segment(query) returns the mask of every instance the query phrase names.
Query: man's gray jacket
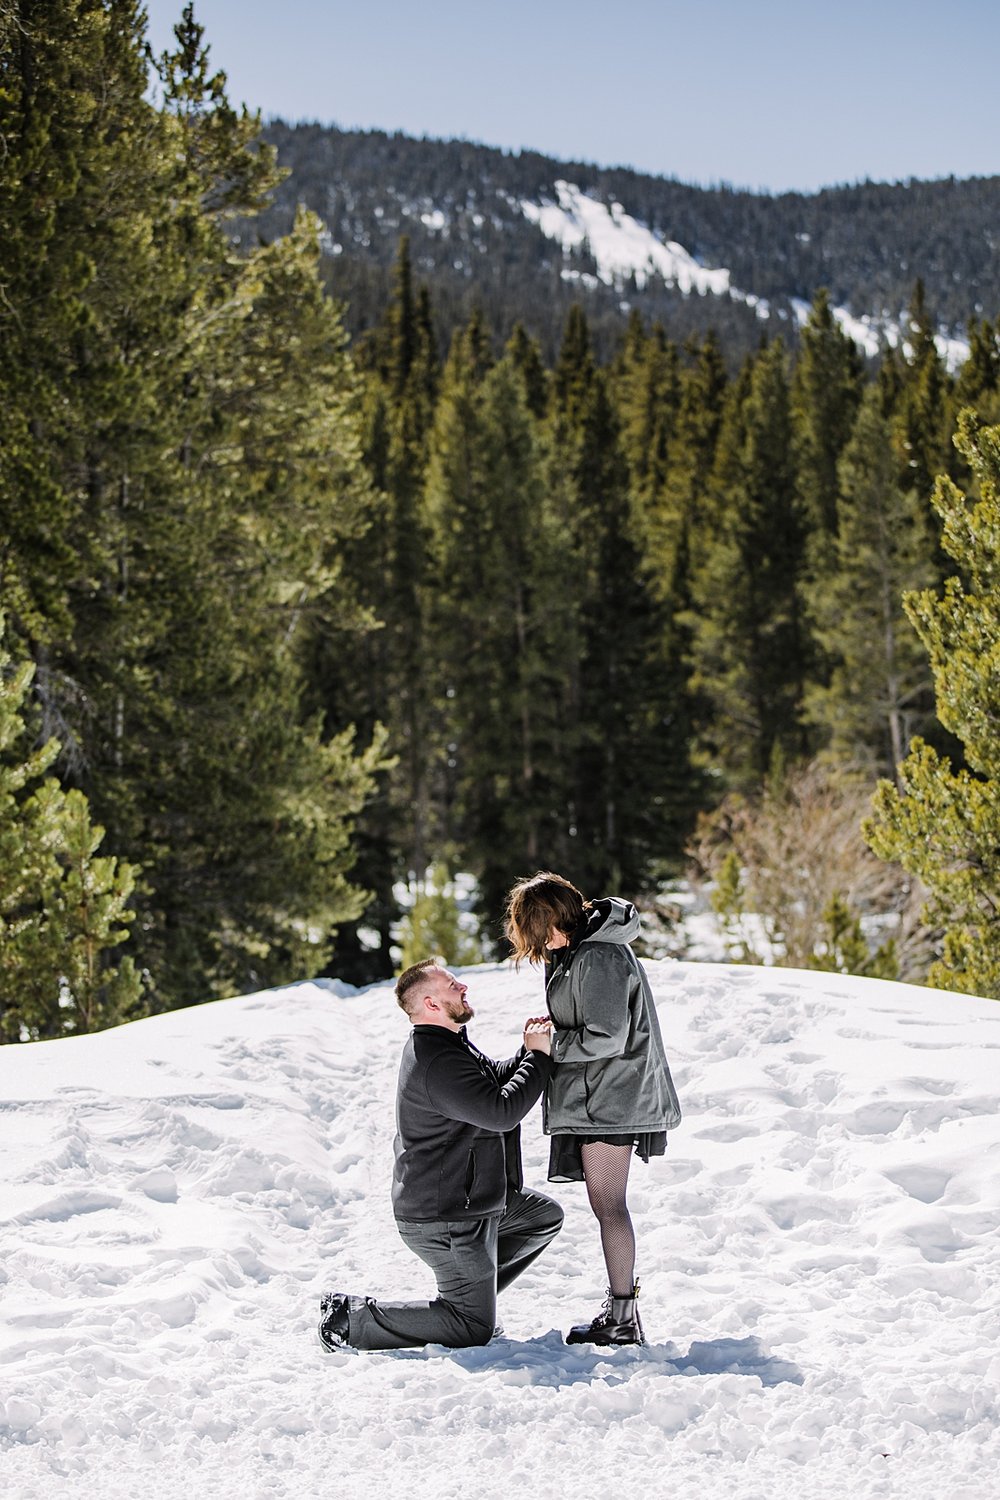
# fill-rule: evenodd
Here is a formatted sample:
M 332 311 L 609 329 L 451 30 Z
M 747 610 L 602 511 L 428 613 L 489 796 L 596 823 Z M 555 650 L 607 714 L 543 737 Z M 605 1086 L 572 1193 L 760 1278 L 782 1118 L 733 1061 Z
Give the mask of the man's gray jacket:
M 397 1087 L 395 1158 L 392 1192 L 393 1211 L 397 1219 L 418 1221 L 476 1219 L 504 1211 L 508 1186 L 522 1188 L 519 1124 L 539 1098 L 552 1069 L 548 1055 L 523 1049 L 506 1062 L 494 1062 L 479 1051 L 468 1039 L 464 1028 L 457 1032 L 435 1025 L 414 1025 L 403 1051 Z

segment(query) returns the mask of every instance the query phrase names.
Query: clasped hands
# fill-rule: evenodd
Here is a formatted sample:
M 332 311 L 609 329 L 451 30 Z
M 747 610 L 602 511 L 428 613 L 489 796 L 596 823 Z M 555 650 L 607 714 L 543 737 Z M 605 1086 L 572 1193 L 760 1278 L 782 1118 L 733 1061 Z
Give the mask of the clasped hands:
M 530 1018 L 525 1022 L 523 1041 L 526 1049 L 551 1055 L 551 1038 L 552 1026 L 551 1017 L 547 1016 Z

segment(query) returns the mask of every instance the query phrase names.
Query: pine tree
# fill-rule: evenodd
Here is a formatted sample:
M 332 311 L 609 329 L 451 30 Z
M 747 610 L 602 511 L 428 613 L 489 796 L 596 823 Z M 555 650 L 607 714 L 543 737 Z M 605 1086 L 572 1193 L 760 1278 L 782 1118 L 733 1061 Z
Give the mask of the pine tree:
M 423 492 L 428 459 L 428 441 L 436 401 L 439 370 L 427 299 L 413 296 L 406 238 L 400 245 L 395 294 L 389 313 L 389 348 L 390 436 L 385 484 L 388 499 L 386 587 L 376 606 L 384 625 L 389 656 L 386 683 L 387 722 L 391 725 L 391 746 L 398 759 L 391 804 L 407 833 L 402 841 L 405 870 L 421 877 L 429 865 L 433 838 L 431 697 L 426 676 L 427 649 L 424 610 L 428 540 L 423 511 Z
M 562 657 L 563 681 L 559 704 L 560 758 L 572 771 L 561 836 L 552 845 L 561 862 L 587 890 L 613 885 L 636 894 L 648 885 L 653 873 L 677 855 L 689 810 L 676 771 L 687 762 L 686 728 L 672 695 L 668 616 L 650 560 L 643 553 L 643 536 L 605 375 L 596 368 L 585 318 L 577 308 L 571 310 L 555 373 L 548 434 L 548 490 L 556 508 L 561 572 L 575 619 Z
M 947 580 L 942 596 L 929 589 L 906 596 L 906 609 L 931 659 L 939 720 L 960 741 L 966 765 L 958 769 L 918 737 L 900 768 L 899 786 L 881 782 L 865 835 L 881 858 L 896 859 L 929 888 L 928 920 L 943 932 L 943 949 L 929 980 L 943 987 L 1000 998 L 1000 741 L 995 730 L 1000 714 L 1000 427 L 977 429 L 972 413 L 963 413 L 955 442 L 975 475 L 981 498 L 971 504 L 948 478 L 939 479 L 933 502 L 943 524 L 943 545 L 960 572 Z
M 935 342 L 933 324 L 922 281 L 917 281 L 909 310 L 910 334 L 906 348 L 902 384 L 894 412 L 894 422 L 901 462 L 900 485 L 907 490 L 912 489 L 928 502 L 938 474 L 950 472 L 953 462 L 951 384 Z
M 806 593 L 819 644 L 831 666 L 828 683 L 811 687 L 806 707 L 809 720 L 826 731 L 833 754 L 851 763 L 873 762 L 881 773 L 894 774 L 912 734 L 930 712 L 930 675 L 925 655 L 903 611 L 903 592 L 929 586 L 935 580 L 934 538 L 927 523 L 924 504 L 914 491 L 903 492 L 899 487 L 889 425 L 880 413 L 878 391 L 868 388 L 852 436 L 840 461 L 836 532 L 831 540 L 831 566 L 827 574 L 812 579 Z
M 668 868 L 683 845 L 704 796 L 703 778 L 692 762 L 693 708 L 688 682 L 689 630 L 683 622 L 690 608 L 690 533 L 697 489 L 711 463 L 726 374 L 716 362 L 715 340 L 708 340 L 691 365 L 682 369 L 679 353 L 658 324 L 646 337 L 639 317 L 633 315 L 621 355 L 609 374 L 609 386 L 620 424 L 622 450 L 629 469 L 629 505 L 639 587 L 650 596 L 647 691 L 660 705 L 654 712 L 665 752 L 656 798 L 664 811 L 657 840 L 660 869 Z
M 478 341 L 456 338 L 444 375 L 432 439 L 426 498 L 434 581 L 426 602 L 441 728 L 441 847 L 460 849 L 478 881 L 480 910 L 495 925 L 512 871 L 537 866 L 550 840 L 561 768 L 553 750 L 554 706 L 564 634 L 563 614 L 552 566 L 559 539 L 545 491 L 537 428 L 528 406 L 522 377 L 509 354 L 485 374 L 477 357 Z
M 639 313 L 632 312 L 622 350 L 608 374 L 609 391 L 614 402 L 621 435 L 622 450 L 630 471 L 630 486 L 640 515 L 651 513 L 665 482 L 668 450 L 681 400 L 680 360 L 676 347 L 667 341 L 662 325 L 657 325 L 647 338 Z
M 225 227 L 233 213 L 253 214 L 274 182 L 273 153 L 258 145 L 260 119 L 230 107 L 189 5 L 177 29 L 177 49 L 159 62 L 162 97 L 157 108 L 148 99 L 142 11 L 125 0 L 62 0 L 33 10 L 11 71 L 19 110 L 9 145 L 26 204 L 43 181 L 52 195 L 46 233 L 14 262 L 10 305 L 34 305 L 43 353 L 8 343 L 3 388 L 16 391 L 20 364 L 29 372 L 14 415 L 33 446 L 3 470 L 15 514 L 30 515 L 34 476 L 47 475 L 53 499 L 41 507 L 42 530 L 15 529 L 1 580 L 19 631 L 38 663 L 34 686 L 45 733 L 59 732 L 61 774 L 86 792 L 114 847 L 144 866 L 139 961 L 154 976 L 156 1005 L 196 1000 L 315 969 L 328 950 L 330 927 L 358 910 L 360 894 L 347 883 L 350 824 L 367 792 L 380 750 L 355 752 L 344 724 L 310 717 L 304 707 L 303 661 L 314 636 L 364 624 L 342 574 L 342 546 L 368 523 L 372 500 L 361 473 L 359 399 L 339 320 L 320 290 L 316 223 L 303 219 L 287 239 L 236 256 Z M 48 542 L 56 529 L 68 545 L 58 554 Z
M 862 391 L 863 365 L 857 347 L 835 321 L 826 289 L 816 294 L 808 321 L 802 331 L 800 351 L 793 376 L 791 398 L 795 439 L 798 488 L 807 533 L 832 535 L 837 528 L 838 462 L 851 434 Z
M 148 850 L 158 898 L 156 932 L 163 944 L 156 970 L 168 979 L 170 993 L 197 999 L 191 977 L 206 974 L 210 993 L 231 992 L 314 972 L 326 962 L 333 928 L 359 915 L 363 898 L 345 877 L 352 860 L 348 836 L 381 758 L 382 737 L 372 726 L 370 747 L 358 755 L 352 730 L 330 705 L 312 718 L 304 714 L 305 668 L 320 641 L 366 628 L 345 573 L 344 549 L 368 528 L 368 491 L 362 475 L 358 395 L 340 324 L 318 281 L 316 226 L 303 218 L 291 237 L 252 254 L 243 268 L 238 297 L 213 326 L 219 343 L 204 350 L 201 371 L 204 404 L 196 406 L 179 485 L 190 501 L 174 522 L 187 521 L 193 546 L 173 559 L 169 636 L 158 654 L 172 706 L 169 735 L 155 738 L 163 700 L 132 691 L 128 755 L 141 745 L 160 789 L 158 815 L 149 819 L 148 803 L 137 804 L 136 840 Z M 222 407 L 229 418 L 224 442 L 212 414 Z
M 365 738 L 380 724 L 386 728 L 388 763 L 356 826 L 357 878 L 368 888 L 369 898 L 360 920 L 341 926 L 330 970 L 361 983 L 393 973 L 392 933 L 399 914 L 397 885 L 422 879 L 435 850 L 436 822 L 433 775 L 437 752 L 435 708 L 429 672 L 433 651 L 428 642 L 426 612 L 428 537 L 422 503 L 428 444 L 440 376 L 433 312 L 426 288 L 414 284 L 408 238 L 402 237 L 394 270 L 392 294 L 382 323 L 371 334 L 358 355 L 368 365 L 363 392 L 364 464 L 375 490 L 370 503 L 371 526 L 361 539 L 345 545 L 345 575 L 376 628 L 333 633 L 322 644 L 310 671 L 316 700 L 340 723 L 355 723 Z
M 687 345 L 688 362 L 680 368 L 679 397 L 671 374 L 667 387 L 669 416 L 658 428 L 650 471 L 655 481 L 638 503 L 644 565 L 662 617 L 662 633 L 659 654 L 664 712 L 663 728 L 672 746 L 665 784 L 666 801 L 673 810 L 673 829 L 669 843 L 683 843 L 706 796 L 705 776 L 694 757 L 696 723 L 703 714 L 689 682 L 692 648 L 692 562 L 723 416 L 727 376 L 716 339 L 710 334 L 699 346 Z
M 129 909 L 138 871 L 111 856 L 96 856 L 104 837 L 104 829 L 92 823 L 86 798 L 75 788 L 64 795 L 52 780 L 36 793 L 44 820 L 55 819 L 59 824 L 61 880 L 46 893 L 46 922 L 48 943 L 58 965 L 62 1030 L 81 1032 L 100 1030 L 140 1014 L 142 982 L 131 955 L 125 954 L 114 967 L 108 966 L 106 950 L 115 950 L 127 941 L 135 912 Z
M 394 296 L 389 308 L 387 353 L 388 441 L 384 479 L 387 502 L 384 589 L 374 603 L 379 617 L 385 622 L 385 643 L 389 653 L 383 694 L 393 728 L 392 745 L 400 760 L 395 801 L 398 814 L 407 818 L 406 867 L 421 875 L 428 864 L 431 832 L 428 729 L 424 719 L 427 706 L 423 665 L 425 656 L 423 605 L 427 541 L 421 506 L 429 438 L 439 373 L 426 302 L 424 322 L 418 320 L 406 237 L 400 244 Z
M 127 906 L 138 871 L 111 856 L 95 857 L 105 831 L 92 823 L 85 797 L 78 791 L 65 792 L 54 777 L 48 774 L 60 748 L 54 740 L 30 749 L 24 717 L 34 667 L 26 662 L 14 668 L 2 646 L 3 623 L 0 617 L 0 1041 L 19 1041 L 100 1029 L 140 1013 L 141 984 L 131 956 L 115 961 L 115 953 L 127 940 L 134 913 Z
M 860 917 L 853 913 L 841 893 L 837 892 L 831 898 L 823 914 L 826 929 L 815 953 L 809 960 L 807 967 L 824 971 L 860 975 L 891 980 L 899 978 L 894 941 L 890 938 L 873 953 L 865 937 Z
M 423 502 L 428 541 L 427 584 L 420 603 L 425 610 L 426 652 L 432 677 L 428 694 L 436 713 L 434 797 L 437 815 L 433 842 L 438 849 L 462 842 L 462 815 L 459 808 L 467 761 L 477 759 L 465 737 L 487 721 L 494 725 L 495 674 L 500 663 L 493 650 L 492 625 L 499 620 L 489 542 L 493 521 L 488 499 L 478 323 L 455 333 L 442 374 L 440 395 L 429 440 L 429 456 Z M 481 789 L 484 799 L 490 796 L 488 784 Z
M 697 712 L 688 680 L 692 646 L 692 605 L 691 584 L 692 555 L 697 549 L 706 512 L 706 501 L 723 416 L 727 378 L 716 340 L 710 334 L 700 347 L 688 346 L 691 363 L 682 368 L 680 402 L 668 441 L 662 484 L 651 500 L 643 518 L 645 544 L 652 583 L 668 617 L 664 659 L 677 664 L 671 693 L 680 735 L 689 743 L 694 739 L 693 722 Z M 696 780 L 689 787 L 690 796 L 699 802 L 703 790 Z
M 548 379 L 537 341 L 529 337 L 521 322 L 515 324 L 505 350 L 523 383 L 525 399 L 530 413 L 537 420 L 543 419 L 547 410 L 548 388 Z
M 25 754 L 22 710 L 33 672 L 30 662 L 11 672 L 9 657 L 0 654 L 0 1035 L 5 1041 L 30 1036 L 29 1026 L 34 1026 L 36 1034 L 51 1021 L 58 1000 L 58 978 L 47 961 L 47 939 L 42 892 L 56 881 L 56 867 L 39 806 L 30 795 L 53 762 L 58 749 L 54 741 Z M 22 991 L 29 981 L 33 991 L 26 997 Z
M 581 431 L 582 441 L 577 477 L 581 522 L 579 540 L 588 555 L 591 585 L 584 595 L 581 612 L 580 739 L 575 813 L 577 866 L 588 890 L 617 886 L 635 894 L 648 884 L 655 864 L 664 865 L 679 852 L 679 816 L 667 799 L 677 761 L 685 761 L 687 746 L 671 734 L 669 684 L 661 657 L 667 621 L 642 558 L 640 535 L 629 494 L 627 470 L 619 446 L 617 423 L 601 377 L 597 379 Z
M 996 324 L 973 319 L 968 326 L 969 355 L 962 365 L 957 377 L 954 394 L 956 408 L 973 407 L 984 424 L 993 425 L 1000 419 L 1000 318 Z
M 103 288 L 150 260 L 150 248 L 130 213 L 137 195 L 147 203 L 157 146 L 155 119 L 141 98 L 147 81 L 141 49 L 141 13 L 134 0 L 24 0 L 2 39 L 2 89 L 0 93 L 0 243 L 3 247 L 4 296 L 0 305 L 0 406 L 4 414 L 4 441 L 0 446 L 5 532 L 0 548 L 0 580 L 12 630 L 19 639 L 37 643 L 70 626 L 69 590 L 81 576 L 89 578 L 97 544 L 77 523 L 91 483 L 85 437 L 106 415 L 129 378 L 128 361 L 106 359 L 94 329 Z M 34 690 L 44 694 L 50 682 L 42 661 Z
M 597 368 L 586 316 L 579 304 L 573 304 L 569 311 L 552 379 L 552 395 L 556 415 L 572 426 L 579 420 L 590 400 Z
M 686 620 L 692 632 L 693 687 L 708 709 L 703 734 L 706 751 L 737 784 L 765 775 L 776 747 L 793 759 L 808 748 L 799 715 L 810 661 L 800 595 L 804 555 L 804 528 L 796 488 L 792 449 L 788 386 L 783 349 L 779 341 L 762 351 L 732 388 L 724 428 L 719 439 L 708 504 L 698 516 L 693 544 L 692 609 Z
M 439 861 L 432 868 L 429 886 L 423 882 L 418 885 L 416 897 L 402 924 L 399 971 L 432 954 L 450 965 L 468 965 L 483 961 L 479 943 L 463 928 L 458 900 L 446 866 Z

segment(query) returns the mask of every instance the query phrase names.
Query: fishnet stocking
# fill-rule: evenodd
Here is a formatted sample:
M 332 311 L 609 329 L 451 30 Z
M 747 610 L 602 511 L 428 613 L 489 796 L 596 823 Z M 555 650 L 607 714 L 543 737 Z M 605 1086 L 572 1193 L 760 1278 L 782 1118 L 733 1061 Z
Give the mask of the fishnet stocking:
M 626 1203 L 626 1192 L 633 1147 L 611 1145 L 604 1142 L 589 1141 L 581 1143 L 581 1154 L 589 1202 L 599 1224 L 610 1289 L 613 1295 L 621 1297 L 631 1296 L 634 1283 L 635 1261 L 635 1235 Z

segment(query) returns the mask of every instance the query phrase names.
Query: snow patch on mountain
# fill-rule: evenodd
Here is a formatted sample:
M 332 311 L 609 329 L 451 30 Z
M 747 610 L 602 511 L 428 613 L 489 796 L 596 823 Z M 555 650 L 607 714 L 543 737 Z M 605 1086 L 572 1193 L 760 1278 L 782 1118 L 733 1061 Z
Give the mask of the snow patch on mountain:
M 654 273 L 683 293 L 725 295 L 729 289 L 730 272 L 723 269 L 706 269 L 677 242 L 662 240 L 645 225 L 628 214 L 620 203 L 605 204 L 583 193 L 576 185 L 560 180 L 555 183 L 557 203 L 522 200 L 519 206 L 525 217 L 570 253 L 586 245 L 596 261 L 598 278 L 605 284 L 619 287 L 630 274 L 641 290 Z
M 879 319 L 868 314 L 858 317 L 843 307 L 836 307 L 830 310 L 842 330 L 870 357 L 876 357 L 885 346 L 902 349 L 909 354 L 910 348 L 904 331 L 906 318 L 894 319 L 886 315 Z M 948 370 L 953 373 L 962 365 L 969 354 L 968 340 L 955 337 L 942 328 L 935 336 L 935 345 Z M 792 307 L 798 326 L 802 327 L 807 323 L 811 311 L 810 304 L 801 299 L 792 299 Z
M 664 240 L 646 224 L 627 213 L 619 202 L 605 203 L 565 180 L 555 181 L 556 200 L 521 200 L 513 205 L 549 239 L 560 245 L 567 256 L 586 249 L 594 260 L 596 272 L 582 271 L 576 267 L 564 267 L 561 278 L 594 289 L 601 283 L 621 291 L 630 276 L 641 291 L 655 275 L 684 294 L 725 296 L 748 305 L 763 322 L 772 318 L 771 302 L 734 286 L 729 268 L 707 268 L 678 242 Z M 831 310 L 836 321 L 870 358 L 876 356 L 883 347 L 905 345 L 904 318 L 855 314 L 839 305 Z M 950 371 L 956 369 L 969 354 L 968 342 L 942 330 L 934 340 Z M 811 308 L 807 302 L 793 298 L 790 303 L 799 328 L 807 322 Z

